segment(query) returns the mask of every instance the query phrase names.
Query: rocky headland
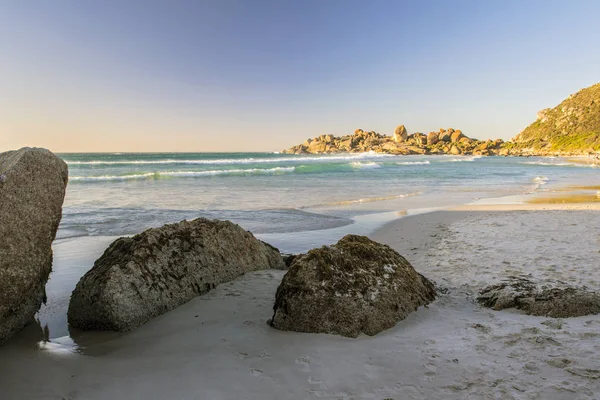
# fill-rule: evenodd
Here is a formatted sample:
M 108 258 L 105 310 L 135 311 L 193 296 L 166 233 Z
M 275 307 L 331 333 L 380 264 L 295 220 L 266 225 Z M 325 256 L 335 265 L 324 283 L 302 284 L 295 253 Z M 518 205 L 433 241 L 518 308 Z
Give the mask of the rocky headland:
M 600 154 L 600 82 L 571 95 L 557 106 L 539 111 L 534 122 L 510 141 L 496 140 L 480 140 L 466 136 L 461 130 L 449 128 L 427 133 L 417 132 L 409 135 L 405 125 L 399 125 L 391 135 L 357 129 L 354 133 L 338 137 L 330 134 L 319 136 L 282 151 L 287 154 L 318 154 L 372 152 L 402 155 L 425 154 L 477 155 L 488 156 L 494 155 L 507 156 L 584 156 Z
M 584 155 L 600 153 L 600 82 L 569 96 L 556 107 L 543 109 L 537 113 L 537 119 L 508 143 L 504 146 L 510 154 L 559 155 Z

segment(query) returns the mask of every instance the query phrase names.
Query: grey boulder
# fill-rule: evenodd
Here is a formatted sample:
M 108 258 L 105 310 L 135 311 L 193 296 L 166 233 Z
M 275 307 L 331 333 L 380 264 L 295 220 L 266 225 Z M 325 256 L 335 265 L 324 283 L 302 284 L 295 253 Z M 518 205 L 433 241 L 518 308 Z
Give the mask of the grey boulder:
M 363 236 L 347 235 L 334 245 L 317 248 L 295 258 L 277 290 L 273 316 L 269 323 L 273 327 L 282 330 L 302 332 L 329 333 L 350 337 L 356 337 L 362 333 L 373 335 L 394 326 L 417 308 L 428 304 L 435 299 L 436 293 L 434 284 L 415 271 L 407 260 L 388 246 L 373 241 Z
M 62 215 L 62 209 L 68 177 L 68 167 L 62 160 L 46 149 L 34 148 L 23 148 L 19 150 L 0 153 L 0 342 L 11 336 L 32 321 L 46 297 L 45 286 L 52 268 L 52 246 Z
M 82 277 L 72 294 L 68 312 L 68 321 L 71 327 L 86 330 L 102 330 L 129 331 L 145 323 L 151 319 L 183 304 L 195 297 L 206 293 L 221 283 L 230 281 L 250 271 L 273 268 L 284 269 L 286 265 L 277 249 L 259 240 L 239 226 L 230 222 L 200 218 L 148 230 L 135 236 L 120 238 L 111 244 L 90 270 Z

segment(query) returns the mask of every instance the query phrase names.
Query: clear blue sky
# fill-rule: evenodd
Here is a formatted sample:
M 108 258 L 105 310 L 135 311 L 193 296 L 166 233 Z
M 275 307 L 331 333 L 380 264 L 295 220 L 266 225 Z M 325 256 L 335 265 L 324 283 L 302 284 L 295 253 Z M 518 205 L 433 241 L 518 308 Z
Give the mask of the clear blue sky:
M 405 124 L 410 132 L 454 127 L 473 137 L 509 139 L 534 120 L 537 110 L 556 105 L 569 94 L 600 81 L 600 0 L 441 1 L 248 1 L 60 0 L 0 1 L 0 150 L 27 145 L 45 146 L 57 151 L 210 151 L 279 150 L 323 133 L 344 134 L 359 128 L 390 134 L 396 125 Z

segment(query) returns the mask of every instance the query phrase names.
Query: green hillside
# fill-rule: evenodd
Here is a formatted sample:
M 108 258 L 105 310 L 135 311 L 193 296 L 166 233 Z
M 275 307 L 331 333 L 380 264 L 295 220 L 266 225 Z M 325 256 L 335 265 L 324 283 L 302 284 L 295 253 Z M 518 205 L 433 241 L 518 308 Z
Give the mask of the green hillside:
M 546 109 L 538 112 L 538 119 L 513 139 L 517 147 L 523 149 L 527 148 L 538 151 L 555 152 L 577 152 L 600 151 L 600 82 L 571 95 L 556 107 L 552 109 Z

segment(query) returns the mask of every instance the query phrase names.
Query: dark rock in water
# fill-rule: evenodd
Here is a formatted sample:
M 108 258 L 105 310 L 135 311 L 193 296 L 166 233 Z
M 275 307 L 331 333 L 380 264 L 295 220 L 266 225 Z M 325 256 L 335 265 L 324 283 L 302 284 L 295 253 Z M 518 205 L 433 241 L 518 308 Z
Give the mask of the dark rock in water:
M 136 236 L 115 240 L 78 283 L 71 297 L 68 314 L 69 324 L 73 327 L 86 330 L 105 330 L 126 331 L 134 329 L 155 317 L 182 305 L 195 297 L 206 293 L 221 283 L 230 281 L 250 271 L 273 268 L 285 269 L 284 261 L 277 249 L 258 240 L 251 233 L 228 221 L 201 219 L 186 221 L 148 230 Z
M 62 214 L 62 208 L 68 177 L 68 167 L 63 161 L 48 150 L 37 148 L 24 148 L 19 150 L 0 153 L 0 342 L 14 334 L 33 320 L 35 314 L 45 300 L 45 285 L 52 268 L 52 245 Z
M 526 277 L 512 277 L 505 282 L 487 287 L 481 291 L 477 301 L 484 306 L 497 310 L 512 308 L 521 310 L 530 315 L 543 316 L 559 318 L 575 317 L 600 313 L 600 294 L 579 288 L 569 287 L 540 287 Z
M 415 271 L 408 261 L 388 246 L 377 243 L 363 236 L 347 235 L 334 245 L 317 248 L 295 258 L 277 290 L 273 318 L 269 321 L 270 325 L 278 329 L 302 332 L 331 333 L 351 337 L 355 337 L 362 333 L 373 335 L 390 328 L 420 306 L 428 304 L 436 298 L 435 285 Z

